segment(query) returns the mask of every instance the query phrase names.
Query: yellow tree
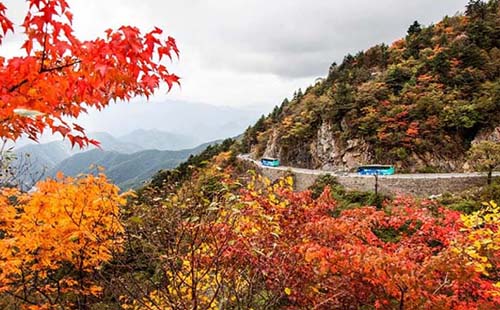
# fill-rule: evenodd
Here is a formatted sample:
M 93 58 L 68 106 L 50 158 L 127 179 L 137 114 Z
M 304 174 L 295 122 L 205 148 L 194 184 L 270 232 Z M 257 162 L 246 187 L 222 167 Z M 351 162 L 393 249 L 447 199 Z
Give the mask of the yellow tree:
M 491 184 L 492 178 L 492 173 L 494 169 L 500 165 L 500 143 L 496 142 L 490 141 L 485 140 L 473 145 L 469 151 L 469 156 L 470 160 L 475 168 L 481 171 L 487 171 L 487 180 L 488 184 Z
M 103 264 L 111 259 L 113 253 L 121 249 L 121 235 L 123 228 L 118 218 L 119 206 L 126 201 L 118 192 L 118 188 L 108 182 L 104 175 L 76 178 L 61 178 L 57 180 L 49 180 L 38 183 L 38 190 L 32 194 L 23 194 L 15 189 L 4 189 L 0 193 L 0 307 L 10 309 L 26 308 L 31 309 L 68 309 L 73 308 L 86 309 L 89 296 L 99 296 L 101 288 L 95 284 L 95 276 Z

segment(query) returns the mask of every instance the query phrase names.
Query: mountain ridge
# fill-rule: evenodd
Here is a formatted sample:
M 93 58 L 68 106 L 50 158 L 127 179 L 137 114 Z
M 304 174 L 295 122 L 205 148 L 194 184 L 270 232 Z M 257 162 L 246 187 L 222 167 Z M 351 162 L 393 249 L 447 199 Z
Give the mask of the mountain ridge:
M 241 149 L 245 153 L 251 152 L 254 157 L 267 156 L 278 157 L 286 165 L 308 168 L 337 169 L 351 169 L 361 164 L 376 163 L 394 164 L 400 171 L 451 171 L 467 169 L 464 164 L 467 151 L 472 143 L 482 139 L 499 141 L 498 129 L 500 125 L 500 15 L 498 0 L 486 3 L 471 3 L 463 14 L 445 18 L 436 24 L 425 27 L 416 22 L 410 26 L 406 36 L 389 46 L 382 44 L 370 48 L 355 55 L 347 55 L 340 65 L 333 63 L 326 78 L 318 80 L 303 92 L 299 89 L 290 100 L 286 99 L 267 116 L 260 119 L 244 133 Z
M 107 175 L 122 189 L 135 188 L 148 179 L 159 170 L 173 168 L 190 157 L 204 150 L 207 146 L 216 142 L 209 142 L 197 145 L 191 148 L 187 147 L 179 150 L 145 149 L 151 141 L 147 138 L 141 139 L 140 134 L 147 134 L 154 133 L 160 148 L 175 144 L 168 140 L 175 135 L 160 131 L 143 130 L 145 131 L 138 131 L 133 135 L 128 135 L 129 139 L 121 139 L 104 132 L 96 132 L 88 135 L 101 142 L 100 148 L 93 147 L 89 150 L 73 149 L 67 141 L 57 141 L 41 144 L 29 144 L 15 150 L 18 159 L 14 162 L 14 166 L 21 174 L 16 177 L 24 190 L 29 190 L 37 180 L 47 177 L 55 177 L 59 170 L 69 176 L 75 176 L 84 173 L 96 173 L 98 165 L 104 167 Z M 133 143 L 137 141 L 147 143 Z
M 75 176 L 79 174 L 94 173 L 98 171 L 97 167 L 102 167 L 108 178 L 114 182 L 119 187 L 124 190 L 136 187 L 140 185 L 160 170 L 173 168 L 185 160 L 191 155 L 199 153 L 207 147 L 210 143 L 204 144 L 192 149 L 176 151 L 144 150 L 129 154 L 125 154 L 114 151 L 104 151 L 96 149 L 74 155 L 62 161 L 48 172 L 48 176 L 54 177 L 59 172 L 69 176 Z

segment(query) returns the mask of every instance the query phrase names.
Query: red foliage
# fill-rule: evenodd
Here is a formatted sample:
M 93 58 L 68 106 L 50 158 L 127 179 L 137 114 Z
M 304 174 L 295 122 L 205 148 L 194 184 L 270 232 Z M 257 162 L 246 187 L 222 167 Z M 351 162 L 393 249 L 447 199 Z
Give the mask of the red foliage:
M 281 303 L 291 309 L 359 309 L 367 306 L 377 309 L 492 309 L 500 307 L 499 300 L 490 292 L 494 282 L 481 276 L 468 261 L 467 257 L 454 250 L 463 237 L 460 213 L 436 206 L 433 202 L 417 202 L 410 198 L 399 198 L 378 211 L 375 207 L 364 207 L 342 211 L 337 217 L 333 216 L 336 206 L 328 189 L 316 200 L 312 199 L 309 192 L 295 193 L 290 190 L 276 187 L 269 192 L 256 193 L 252 191 L 244 191 L 243 200 L 247 206 L 241 211 L 249 219 L 239 230 L 241 234 L 226 256 L 231 266 L 238 265 L 263 277 L 268 288 L 281 298 Z
M 15 140 L 23 133 L 35 140 L 47 125 L 53 132 L 57 132 L 79 146 L 97 142 L 87 138 L 81 126 L 63 121 L 67 117 L 77 117 L 89 107 L 101 109 L 108 105 L 111 100 L 128 100 L 135 96 L 151 96 L 163 81 L 171 88 L 179 79 L 175 74 L 171 74 L 161 62 L 163 55 L 171 58 L 172 54 L 179 54 L 174 38 L 161 39 L 162 30 L 158 28 L 144 34 L 137 28 L 130 26 L 123 26 L 116 30 L 107 29 L 105 37 L 87 41 L 83 41 L 74 36 L 72 25 L 72 15 L 65 0 L 29 0 L 29 9 L 22 24 L 26 37 L 22 47 L 28 55 L 9 59 L 0 58 L 0 79 L 2 83 L 0 90 L 0 137 Z M 6 8 L 0 1 L 0 41 L 8 31 L 13 31 L 12 23 L 5 14 Z

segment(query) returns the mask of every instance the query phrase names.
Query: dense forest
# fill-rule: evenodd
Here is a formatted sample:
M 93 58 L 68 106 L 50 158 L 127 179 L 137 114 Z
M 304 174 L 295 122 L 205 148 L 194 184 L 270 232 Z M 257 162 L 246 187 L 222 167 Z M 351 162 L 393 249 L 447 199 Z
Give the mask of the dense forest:
M 464 14 L 445 18 L 438 23 L 425 27 L 415 21 L 409 28 L 406 36 L 390 45 L 380 44 L 354 55 L 347 55 L 340 65 L 333 63 L 326 78 L 318 80 L 304 91 L 299 89 L 290 100 L 286 99 L 267 116 L 262 118 L 245 132 L 242 148 L 243 152 L 252 152 L 258 157 L 265 153 L 279 158 L 286 164 L 305 167 L 322 167 L 330 161 L 335 166 L 362 164 L 367 162 L 395 164 L 400 168 L 411 170 L 460 170 L 462 166 L 452 164 L 461 160 L 478 133 L 486 133 L 500 125 L 500 41 L 500 14 L 498 1 L 470 1 Z M 319 150 L 321 135 L 328 137 L 323 143 L 338 146 L 331 151 L 342 153 L 358 146 L 360 150 L 368 155 L 353 163 L 325 154 L 322 158 Z

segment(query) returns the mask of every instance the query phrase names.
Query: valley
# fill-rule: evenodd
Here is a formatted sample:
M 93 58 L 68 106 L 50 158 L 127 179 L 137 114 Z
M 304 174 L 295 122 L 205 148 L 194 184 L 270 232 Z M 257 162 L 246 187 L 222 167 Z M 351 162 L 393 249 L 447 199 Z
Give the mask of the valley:
M 111 180 L 123 190 L 140 187 L 156 173 L 160 170 L 174 168 L 191 156 L 197 154 L 216 141 L 205 143 L 194 147 L 178 150 L 182 147 L 195 144 L 189 138 L 155 130 L 137 130 L 125 136 L 116 138 L 106 133 L 91 133 L 90 136 L 100 141 L 100 148 L 95 147 L 89 150 L 74 148 L 66 141 L 58 141 L 41 144 L 30 144 L 15 150 L 18 160 L 14 163 L 16 170 L 22 172 L 17 177 L 23 189 L 28 190 L 38 181 L 50 177 L 54 178 L 59 171 L 69 176 L 75 176 L 88 173 L 97 173 L 100 166 Z

